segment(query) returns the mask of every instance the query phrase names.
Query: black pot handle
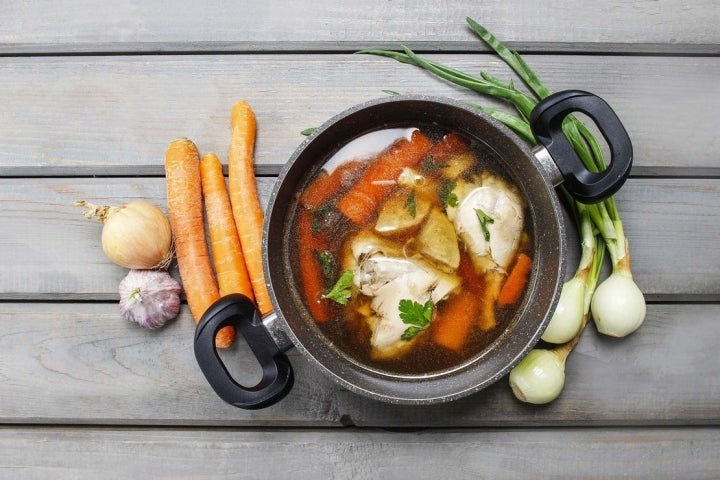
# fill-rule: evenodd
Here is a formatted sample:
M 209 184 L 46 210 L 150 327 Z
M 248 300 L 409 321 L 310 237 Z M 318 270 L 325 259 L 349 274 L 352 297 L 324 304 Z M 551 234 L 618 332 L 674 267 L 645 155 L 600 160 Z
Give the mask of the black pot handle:
M 604 100 L 591 93 L 578 90 L 559 91 L 547 97 L 540 102 L 531 113 L 530 124 L 538 142 L 545 147 L 563 175 L 565 188 L 578 200 L 585 203 L 598 202 L 614 194 L 623 185 L 631 170 L 633 153 L 630 138 L 616 114 Z M 596 173 L 587 170 L 562 131 L 562 124 L 565 117 L 572 112 L 581 112 L 592 118 L 603 135 L 610 149 L 611 159 L 609 166 L 603 171 Z
M 196 359 L 205 377 L 213 389 L 223 400 L 237 407 L 245 409 L 258 409 L 267 407 L 283 399 L 292 387 L 294 380 L 293 370 L 287 358 L 281 351 L 264 325 L 252 301 L 240 294 L 232 294 L 223 297 L 209 307 L 196 327 L 194 346 Z M 262 378 L 257 385 L 250 387 L 242 386 L 234 380 L 219 357 L 215 343 L 215 336 L 220 329 L 233 324 L 245 339 L 262 368 Z

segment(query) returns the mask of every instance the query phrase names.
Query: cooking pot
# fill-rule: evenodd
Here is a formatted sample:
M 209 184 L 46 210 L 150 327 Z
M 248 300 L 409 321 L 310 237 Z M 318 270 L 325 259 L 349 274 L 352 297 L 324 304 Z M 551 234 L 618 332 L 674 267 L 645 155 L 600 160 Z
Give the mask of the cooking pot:
M 294 346 L 322 372 L 349 390 L 382 401 L 407 404 L 430 404 L 450 401 L 483 389 L 508 373 L 539 340 L 555 308 L 564 279 L 566 250 L 563 211 L 554 187 L 561 183 L 578 200 L 589 203 L 608 197 L 618 190 L 629 174 L 632 161 L 632 147 L 628 135 L 612 109 L 600 98 L 587 92 L 574 90 L 555 93 L 539 103 L 531 114 L 531 127 L 541 146 L 533 150 L 500 122 L 474 108 L 453 100 L 424 96 L 396 96 L 373 100 L 354 107 L 336 116 L 315 131 L 297 149 L 282 170 L 271 194 L 263 231 L 264 271 L 275 311 L 262 319 L 251 301 L 239 294 L 223 297 L 209 308 L 197 325 L 194 346 L 197 362 L 214 391 L 228 403 L 246 409 L 264 408 L 283 398 L 291 388 L 294 380 L 292 367 L 283 352 Z M 317 171 L 329 156 L 351 140 L 371 131 L 396 126 L 413 126 L 420 124 L 435 124 L 479 141 L 498 154 L 512 180 L 524 194 L 528 205 L 526 211 L 535 235 L 532 270 L 524 297 L 517 313 L 500 336 L 482 352 L 461 364 L 445 370 L 418 375 L 399 374 L 364 365 L 340 350 L 321 333 L 293 287 L 290 256 L 295 244 L 289 232 L 290 220 L 296 207 L 298 192 L 308 172 Z M 571 112 L 581 112 L 593 119 L 609 146 L 612 161 L 607 169 L 594 174 L 585 168 L 561 130 L 562 120 Z M 215 334 L 226 325 L 234 325 L 243 336 L 262 367 L 263 377 L 256 386 L 244 386 L 235 381 L 218 354 L 214 342 Z

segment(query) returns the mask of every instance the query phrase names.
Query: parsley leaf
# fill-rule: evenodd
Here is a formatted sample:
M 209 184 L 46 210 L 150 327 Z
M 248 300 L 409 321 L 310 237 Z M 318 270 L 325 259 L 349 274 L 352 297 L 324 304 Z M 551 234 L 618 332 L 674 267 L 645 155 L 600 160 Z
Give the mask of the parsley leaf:
M 400 313 L 400 319 L 405 323 L 410 325 L 400 337 L 404 340 L 409 340 L 419 333 L 428 328 L 431 322 L 434 306 L 433 300 L 429 300 L 423 304 L 409 299 L 401 299 L 398 306 Z
M 407 198 L 404 204 L 405 207 L 408 211 L 412 218 L 415 218 L 417 213 L 416 208 L 416 199 L 415 190 L 412 190 L 408 197 Z
M 440 185 L 438 188 L 438 195 L 442 203 L 447 206 L 454 207 L 458 207 L 458 199 L 457 195 L 453 191 L 456 186 L 456 182 L 450 181 Z
M 400 338 L 403 340 L 410 340 L 420 333 L 426 329 L 426 327 L 421 327 L 411 326 L 406 329 L 403 333 Z
M 449 166 L 448 162 L 435 162 L 434 157 L 430 155 L 425 157 L 422 163 L 421 168 L 422 172 L 430 173 Z
M 489 224 L 494 224 L 494 219 L 486 214 L 480 209 L 474 209 L 480 224 L 485 240 L 486 241 L 490 241 L 490 233 L 487 226 Z
M 351 295 L 351 290 L 354 278 L 354 272 L 351 270 L 346 270 L 340 277 L 330 291 L 322 296 L 323 299 L 329 299 L 343 305 L 347 304 Z
M 329 203 L 320 207 L 313 212 L 311 232 L 315 234 L 319 233 L 328 223 L 332 216 L 335 212 L 335 206 Z
M 337 269 L 336 263 L 332 253 L 326 250 L 319 251 L 315 249 L 313 252 L 319 263 L 320 263 L 324 278 L 326 279 L 331 279 L 335 277 Z

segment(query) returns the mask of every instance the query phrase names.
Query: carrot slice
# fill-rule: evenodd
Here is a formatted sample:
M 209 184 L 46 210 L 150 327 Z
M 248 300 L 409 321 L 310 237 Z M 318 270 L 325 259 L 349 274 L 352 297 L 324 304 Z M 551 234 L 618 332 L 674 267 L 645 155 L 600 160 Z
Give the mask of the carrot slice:
M 219 290 L 213 273 L 205 236 L 202 190 L 199 154 L 194 143 L 187 139 L 175 139 L 166 150 L 165 165 L 168 213 L 174 240 L 174 246 L 183 287 L 189 308 L 196 324 L 210 305 L 219 299 Z M 228 339 L 234 336 L 234 329 L 231 332 L 221 330 L 216 337 L 216 346 L 223 348 L 229 346 Z
M 342 196 L 337 205 L 340 212 L 346 217 L 357 224 L 365 223 L 376 211 L 382 200 L 389 191 L 387 187 L 389 183 L 394 183 L 404 168 L 413 166 L 420 162 L 432 147 L 431 141 L 419 131 L 414 131 L 409 141 L 402 138 L 381 154 L 349 190 Z
M 448 133 L 436 144 L 433 147 L 429 154 L 432 158 L 432 162 L 439 164 L 454 156 L 465 153 L 470 150 L 468 146 L 460 136 L 454 133 Z
M 471 292 L 463 290 L 455 296 L 451 298 L 441 311 L 440 309 L 437 315 L 433 322 L 433 340 L 438 345 L 454 351 L 461 351 L 468 338 L 471 328 L 475 321 L 481 306 L 481 302 L 478 296 Z
M 305 189 L 300 198 L 300 203 L 307 208 L 312 209 L 316 209 L 321 207 L 327 203 L 354 179 L 366 163 L 362 161 L 349 161 L 338 166 L 333 172 L 329 174 L 324 170 L 319 173 L 314 181 Z
M 321 323 L 328 321 L 331 317 L 331 309 L 328 301 L 321 298 L 324 291 L 324 278 L 321 264 L 316 253 L 318 247 L 327 241 L 321 238 L 319 246 L 312 232 L 313 213 L 309 210 L 300 208 L 298 214 L 297 234 L 296 235 L 302 287 L 306 304 L 310 313 L 316 322 Z
M 526 286 L 532 266 L 532 259 L 526 254 L 521 252 L 517 257 L 516 261 L 507 278 L 499 294 L 497 304 L 502 307 L 516 303 L 520 298 Z
M 262 260 L 262 233 L 264 217 L 263 209 L 259 199 L 254 171 L 254 149 L 257 125 L 254 112 L 246 101 L 240 100 L 231 109 L 231 139 L 228 158 L 228 174 L 229 192 L 233 214 L 258 308 L 262 315 L 266 315 L 273 310 L 265 279 Z

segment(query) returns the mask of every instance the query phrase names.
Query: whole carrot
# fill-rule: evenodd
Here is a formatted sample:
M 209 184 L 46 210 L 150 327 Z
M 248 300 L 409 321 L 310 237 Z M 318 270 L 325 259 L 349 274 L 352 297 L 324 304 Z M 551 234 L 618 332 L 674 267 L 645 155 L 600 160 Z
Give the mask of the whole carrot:
M 214 153 L 206 153 L 201 158 L 200 164 L 201 168 L 202 187 L 211 251 L 220 295 L 224 296 L 231 293 L 240 293 L 254 301 L 254 296 L 239 238 L 234 220 L 220 160 Z
M 199 155 L 196 146 L 192 141 L 183 138 L 172 141 L 166 151 L 165 166 L 167 197 L 167 205 L 178 265 L 186 298 L 196 324 L 210 305 L 219 299 L 219 292 L 212 269 L 206 243 L 202 202 L 202 192 Z M 228 346 L 226 341 L 219 333 L 215 340 L 218 347 Z
M 242 99 L 231 108 L 231 138 L 228 157 L 229 191 L 233 214 L 254 293 L 255 298 L 259 311 L 264 315 L 273 310 L 266 284 L 262 262 L 262 232 L 264 216 L 257 189 L 254 171 L 254 148 L 256 132 L 256 117 L 250 105 Z

